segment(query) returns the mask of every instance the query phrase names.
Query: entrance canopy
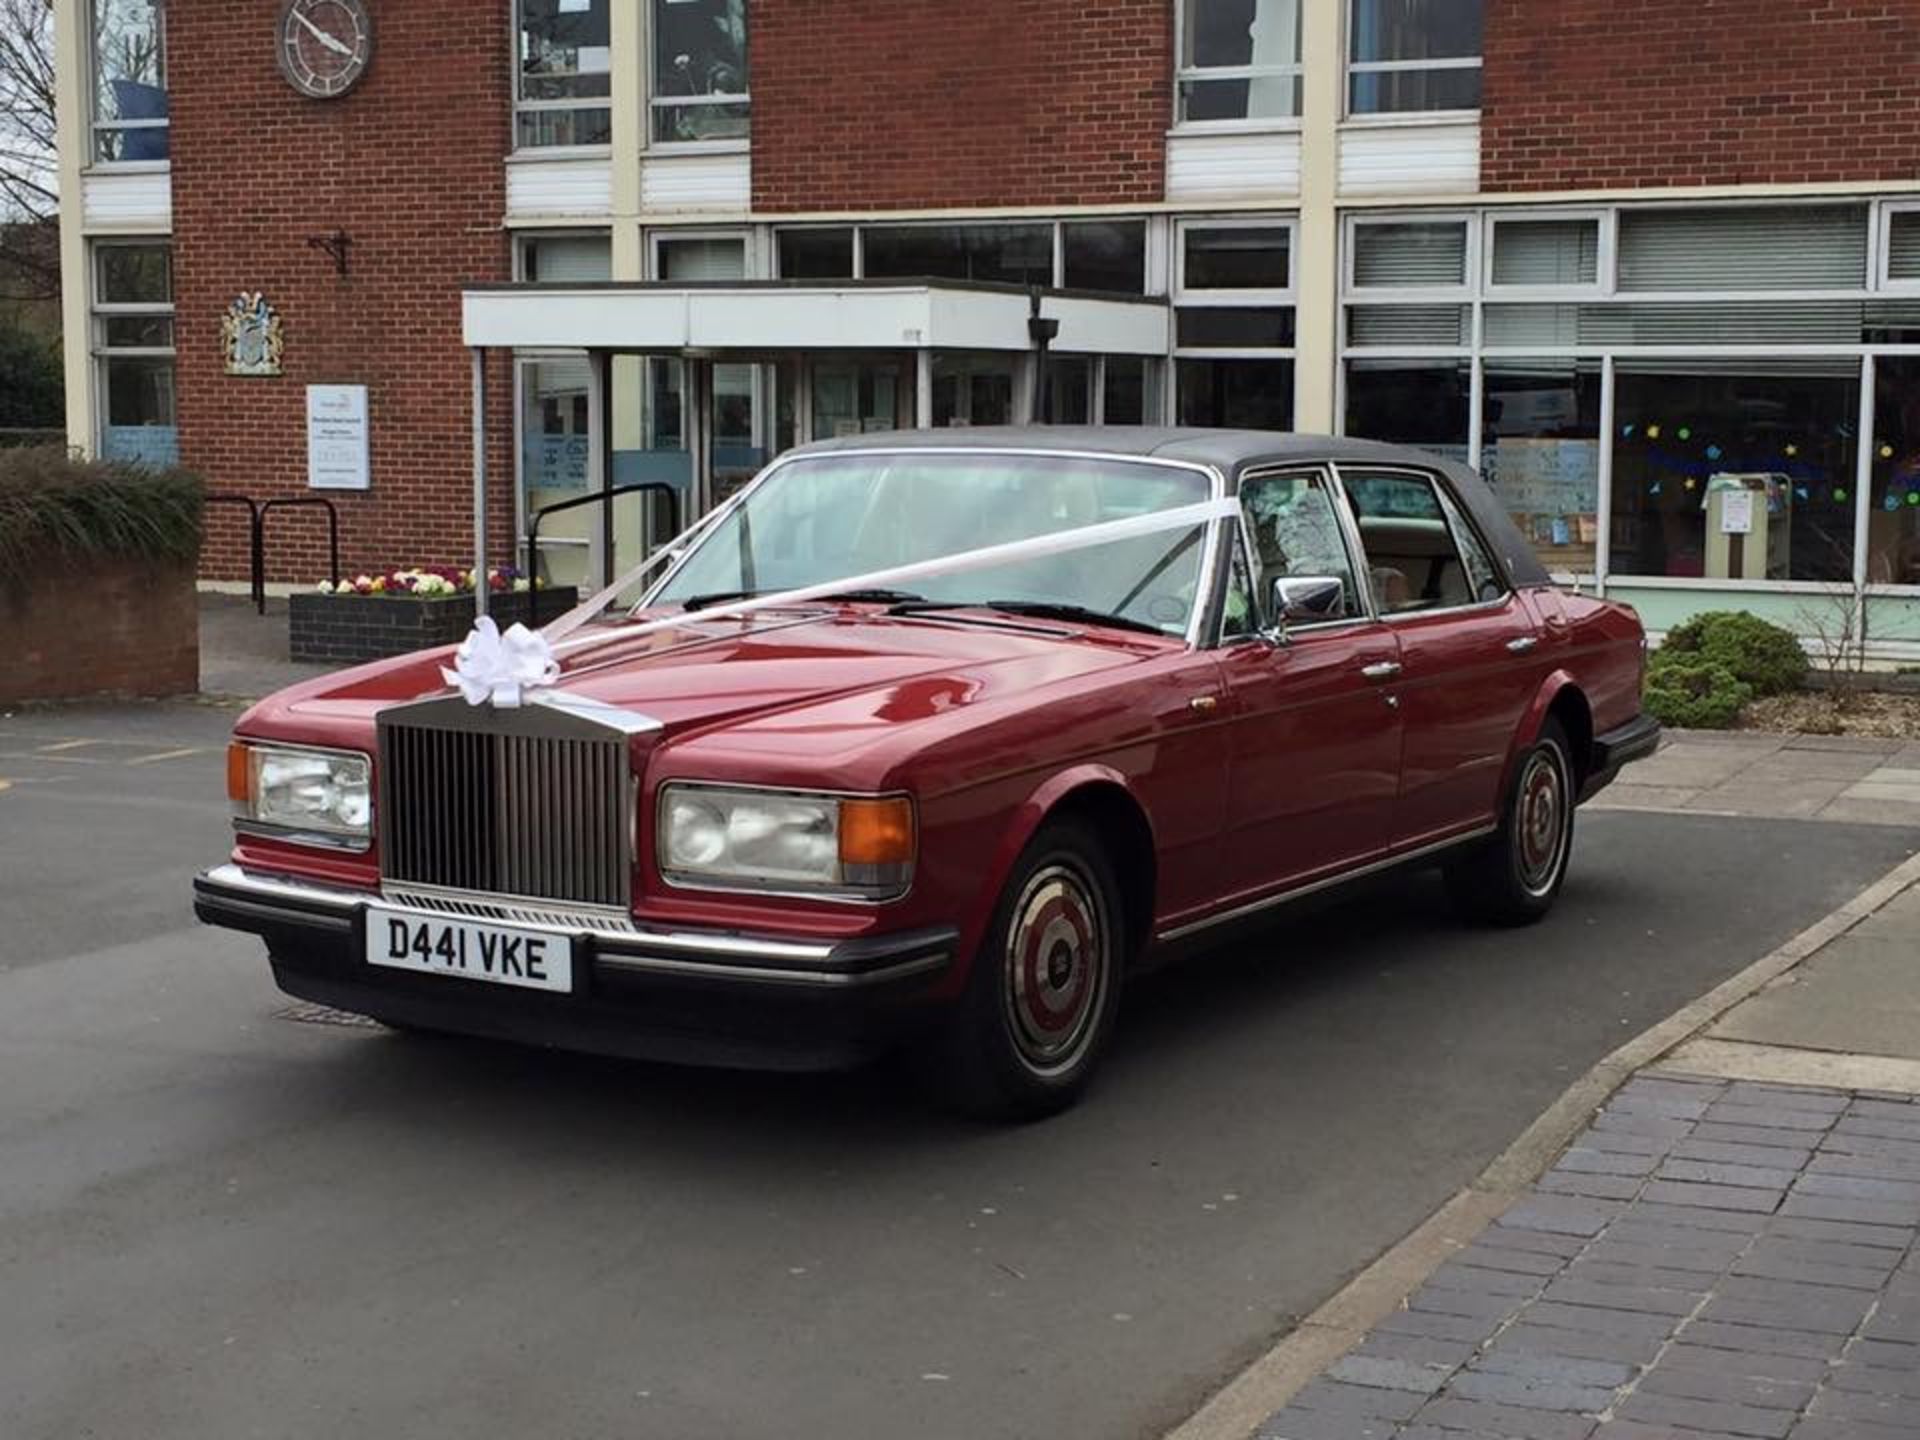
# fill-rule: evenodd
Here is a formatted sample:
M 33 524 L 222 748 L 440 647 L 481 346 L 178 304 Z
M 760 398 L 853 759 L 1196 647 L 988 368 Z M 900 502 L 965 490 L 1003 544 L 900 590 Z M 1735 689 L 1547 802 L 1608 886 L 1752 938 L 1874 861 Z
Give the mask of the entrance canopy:
M 1101 422 L 1114 402 L 1145 405 L 1150 368 L 1172 352 L 1172 314 L 1164 298 L 933 279 L 811 281 L 607 282 L 474 286 L 462 294 L 463 338 L 472 355 L 475 568 L 486 568 L 486 352 L 499 349 L 522 357 L 516 369 L 516 527 L 525 529 L 525 564 L 536 573 L 555 547 L 572 547 L 605 582 L 617 569 L 616 551 L 643 552 L 718 501 L 786 447 L 815 438 L 910 428 L 1045 421 Z M 673 512 L 663 524 L 650 507 L 620 535 L 612 501 L 635 492 L 658 494 Z M 618 357 L 640 357 L 616 373 Z
M 594 349 L 727 360 L 835 350 L 948 350 L 1026 352 L 1035 348 L 1033 315 L 1059 324 L 1047 347 L 1056 352 L 1164 357 L 1170 350 L 1170 313 L 1163 298 L 1113 296 L 958 281 L 895 281 L 541 284 L 476 287 L 463 292 L 464 340 L 471 347 Z

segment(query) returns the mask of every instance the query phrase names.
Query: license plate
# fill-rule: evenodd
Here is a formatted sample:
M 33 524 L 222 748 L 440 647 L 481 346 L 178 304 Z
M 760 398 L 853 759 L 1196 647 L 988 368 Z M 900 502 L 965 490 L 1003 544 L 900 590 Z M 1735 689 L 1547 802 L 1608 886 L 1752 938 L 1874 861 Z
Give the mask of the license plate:
M 366 915 L 366 960 L 370 965 L 428 973 L 481 982 L 567 993 L 573 989 L 571 937 L 562 933 L 487 924 L 369 906 Z

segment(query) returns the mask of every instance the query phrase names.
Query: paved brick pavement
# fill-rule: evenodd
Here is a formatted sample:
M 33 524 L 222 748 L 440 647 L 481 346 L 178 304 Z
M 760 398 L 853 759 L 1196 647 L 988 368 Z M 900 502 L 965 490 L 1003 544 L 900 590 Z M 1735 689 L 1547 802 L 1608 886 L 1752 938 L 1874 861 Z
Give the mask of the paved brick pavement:
M 1920 742 L 1864 737 L 1672 730 L 1656 754 L 1630 767 L 1592 803 L 1601 808 L 1674 810 L 1773 818 L 1806 818 L 1901 825 L 1920 825 Z
M 1630 1080 L 1536 1186 L 1448 1261 L 1397 1311 L 1258 1429 L 1259 1440 L 1920 1440 L 1920 1103 L 1908 1097 L 1654 1074 Z

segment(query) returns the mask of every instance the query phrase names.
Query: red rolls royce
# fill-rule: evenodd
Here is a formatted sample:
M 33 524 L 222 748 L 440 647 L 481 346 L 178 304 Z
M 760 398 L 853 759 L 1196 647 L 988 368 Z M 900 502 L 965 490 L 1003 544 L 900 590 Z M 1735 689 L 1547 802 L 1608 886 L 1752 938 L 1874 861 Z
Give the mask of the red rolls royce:
M 1368 442 L 1261 433 L 1052 427 L 864 436 L 792 450 L 681 540 L 635 609 L 613 609 L 552 643 L 549 671 L 521 704 L 476 702 L 442 678 L 449 651 L 422 653 L 306 682 L 258 703 L 237 722 L 228 771 L 237 831 L 230 858 L 195 881 L 201 919 L 261 935 L 282 990 L 393 1024 L 664 1060 L 799 1068 L 836 1066 L 902 1046 L 966 1109 L 1006 1117 L 1046 1114 L 1082 1092 L 1108 1043 L 1130 974 L 1299 897 L 1394 866 L 1438 865 L 1466 914 L 1503 925 L 1535 920 L 1552 906 L 1570 861 L 1576 805 L 1657 744 L 1658 726 L 1641 711 L 1643 630 L 1630 608 L 1556 589 L 1477 475 L 1425 453 Z

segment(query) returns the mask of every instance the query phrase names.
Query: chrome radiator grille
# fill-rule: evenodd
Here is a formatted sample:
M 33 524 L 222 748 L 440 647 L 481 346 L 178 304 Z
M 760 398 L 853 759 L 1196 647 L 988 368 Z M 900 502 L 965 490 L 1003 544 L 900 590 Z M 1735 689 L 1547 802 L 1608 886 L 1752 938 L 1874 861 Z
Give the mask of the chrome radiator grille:
M 453 729 L 399 722 L 380 725 L 381 801 L 379 815 L 383 879 L 464 891 L 624 907 L 629 902 L 632 799 L 624 739 L 577 738 Z

